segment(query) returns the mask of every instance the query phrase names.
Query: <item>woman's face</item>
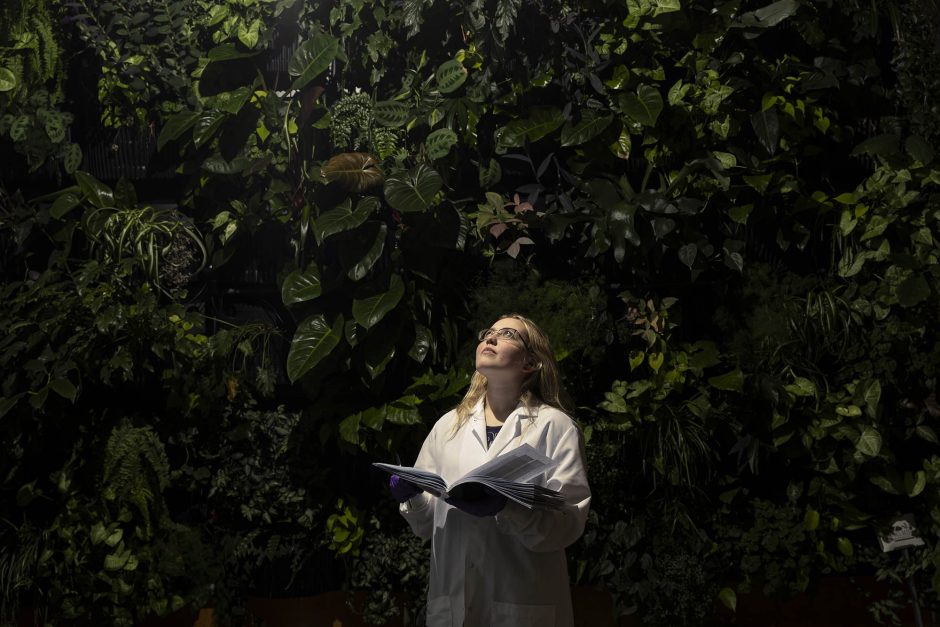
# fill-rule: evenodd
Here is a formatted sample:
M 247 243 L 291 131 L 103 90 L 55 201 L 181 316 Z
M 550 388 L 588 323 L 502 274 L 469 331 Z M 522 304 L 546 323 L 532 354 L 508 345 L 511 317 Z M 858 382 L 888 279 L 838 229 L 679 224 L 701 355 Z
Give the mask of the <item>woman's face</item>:
M 481 341 L 476 350 L 476 369 L 490 380 L 496 377 L 508 377 L 512 379 L 522 379 L 534 370 L 529 363 L 528 351 L 523 341 L 526 332 L 523 323 L 519 320 L 512 318 L 503 318 L 492 324 L 491 329 L 498 332 L 502 329 L 513 329 L 521 336 L 514 339 L 500 337 L 498 333 L 493 334 L 488 338 Z

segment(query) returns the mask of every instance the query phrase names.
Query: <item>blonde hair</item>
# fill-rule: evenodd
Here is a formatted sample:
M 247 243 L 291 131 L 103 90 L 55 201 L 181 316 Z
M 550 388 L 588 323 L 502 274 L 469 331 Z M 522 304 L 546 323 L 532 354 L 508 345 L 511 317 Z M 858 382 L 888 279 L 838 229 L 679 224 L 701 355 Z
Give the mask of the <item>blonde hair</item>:
M 536 410 L 542 403 L 551 406 L 570 414 L 572 404 L 562 385 L 558 367 L 547 335 L 531 320 L 519 314 L 501 315 L 498 319 L 512 318 L 521 322 L 524 328 L 524 338 L 528 347 L 528 356 L 535 369 L 523 382 L 520 399 L 528 410 Z M 487 378 L 478 371 L 472 375 L 469 387 L 463 398 L 456 408 L 457 420 L 454 427 L 454 432 L 458 431 L 466 422 L 479 401 L 485 396 L 487 385 Z

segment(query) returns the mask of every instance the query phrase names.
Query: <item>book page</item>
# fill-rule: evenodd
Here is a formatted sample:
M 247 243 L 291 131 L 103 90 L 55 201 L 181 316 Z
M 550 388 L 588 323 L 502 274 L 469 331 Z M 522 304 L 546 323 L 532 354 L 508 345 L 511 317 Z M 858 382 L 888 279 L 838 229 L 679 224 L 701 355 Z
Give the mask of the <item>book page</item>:
M 516 448 L 503 453 L 492 460 L 483 464 L 452 484 L 456 485 L 465 481 L 478 480 L 482 478 L 501 480 L 499 482 L 526 483 L 539 475 L 557 466 L 559 464 L 538 451 L 528 444 L 522 444 Z

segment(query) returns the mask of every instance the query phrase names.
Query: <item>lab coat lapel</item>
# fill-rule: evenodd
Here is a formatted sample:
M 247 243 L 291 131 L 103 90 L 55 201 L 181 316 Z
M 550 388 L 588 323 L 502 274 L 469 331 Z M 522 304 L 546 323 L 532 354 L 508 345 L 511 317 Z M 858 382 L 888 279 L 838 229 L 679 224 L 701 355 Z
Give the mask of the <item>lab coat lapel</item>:
M 469 425 L 472 436 L 471 438 L 474 442 L 474 456 L 477 451 L 486 452 L 486 436 L 485 421 L 483 401 L 481 400 L 473 410 L 469 418 Z

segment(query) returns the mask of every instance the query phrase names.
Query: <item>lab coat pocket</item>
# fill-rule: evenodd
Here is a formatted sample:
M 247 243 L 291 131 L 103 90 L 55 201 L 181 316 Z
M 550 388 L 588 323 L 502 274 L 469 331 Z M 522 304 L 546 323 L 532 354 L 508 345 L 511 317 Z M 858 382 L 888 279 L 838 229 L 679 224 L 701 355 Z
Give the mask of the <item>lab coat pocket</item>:
M 493 627 L 551 627 L 555 625 L 555 619 L 556 609 L 554 605 L 528 605 L 494 602 L 493 607 Z
M 428 600 L 427 604 L 426 617 L 426 623 L 427 627 L 453 627 L 452 615 L 450 597 L 444 596 Z

